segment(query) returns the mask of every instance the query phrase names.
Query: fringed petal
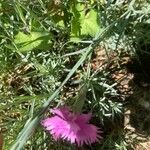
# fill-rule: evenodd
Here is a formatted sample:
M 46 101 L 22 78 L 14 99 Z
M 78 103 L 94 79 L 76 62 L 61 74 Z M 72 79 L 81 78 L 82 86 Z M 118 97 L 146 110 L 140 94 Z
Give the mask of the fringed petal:
M 87 114 L 76 114 L 71 112 L 69 108 L 70 107 L 61 107 L 63 108 L 56 109 L 52 109 L 51 112 L 52 112 L 56 115 L 53 117 L 51 117 L 41 121 L 41 123 L 49 132 L 53 137 L 55 140 L 62 139 L 69 141 L 72 143 L 77 143 L 78 146 L 82 146 L 84 144 L 91 144 L 95 142 L 97 142 L 102 138 L 101 134 L 102 132 L 100 128 L 98 128 L 92 124 L 89 124 L 92 114 L 91 113 Z

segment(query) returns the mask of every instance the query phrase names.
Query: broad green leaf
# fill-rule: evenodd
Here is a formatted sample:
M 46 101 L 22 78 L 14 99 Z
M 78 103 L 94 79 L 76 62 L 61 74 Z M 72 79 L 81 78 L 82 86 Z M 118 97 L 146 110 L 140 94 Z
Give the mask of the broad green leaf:
M 89 35 L 93 37 L 100 31 L 100 25 L 98 21 L 98 16 L 97 12 L 93 9 L 92 9 L 85 15 L 84 15 L 81 21 L 81 35 Z
M 52 42 L 51 41 L 51 35 L 49 33 L 45 32 L 31 32 L 30 34 L 26 34 L 22 32 L 19 32 L 14 38 L 14 42 L 17 47 L 19 51 L 24 52 L 30 51 L 34 49 L 39 49 L 43 50 L 49 48 Z
M 72 7 L 72 13 L 73 15 L 71 23 L 71 41 L 77 42 L 81 40 L 84 36 L 88 36 L 95 37 L 97 32 L 99 32 L 101 28 L 100 27 L 100 22 L 98 20 L 98 15 L 97 11 L 92 8 L 93 9 L 89 9 L 87 13 L 86 10 L 87 12 L 87 9 L 86 9 L 84 4 L 79 3 L 77 4 L 76 5 Z

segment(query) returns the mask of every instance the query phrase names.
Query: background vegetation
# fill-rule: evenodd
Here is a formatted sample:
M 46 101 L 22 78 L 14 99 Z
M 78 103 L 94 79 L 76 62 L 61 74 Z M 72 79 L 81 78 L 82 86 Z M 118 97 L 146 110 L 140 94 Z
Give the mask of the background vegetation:
M 148 91 L 150 79 L 149 61 L 150 29 L 150 7 L 148 0 L 131 0 L 127 1 L 115 0 L 90 0 L 86 1 L 78 0 L 36 0 L 32 1 L 28 0 L 0 0 L 0 97 L 0 132 L 3 134 L 4 140 L 3 150 L 17 150 L 24 149 L 37 150 L 49 149 L 70 150 L 77 149 L 75 145 L 71 145 L 65 142 L 56 142 L 47 134 L 44 131 L 39 124 L 40 119 L 47 114 L 48 109 L 62 104 L 75 105 L 76 110 L 82 107 L 82 112 L 87 112 L 92 111 L 94 117 L 92 122 L 102 128 L 104 132 L 102 141 L 91 146 L 85 146 L 80 149 L 103 150 L 115 150 L 138 149 L 139 141 L 133 137 L 125 127 L 125 114 L 127 106 L 133 105 L 138 102 L 128 100 L 138 87 L 143 92 Z M 145 108 L 145 100 L 143 103 L 137 104 L 136 108 L 140 106 L 149 113 L 149 108 Z M 129 82 L 121 84 L 124 80 L 135 82 L 132 86 Z M 150 131 L 148 127 L 142 128 L 142 131 Z M 149 98 L 146 99 L 146 104 L 150 104 Z M 138 93 L 137 99 L 141 99 Z M 142 122 L 142 118 L 137 123 Z

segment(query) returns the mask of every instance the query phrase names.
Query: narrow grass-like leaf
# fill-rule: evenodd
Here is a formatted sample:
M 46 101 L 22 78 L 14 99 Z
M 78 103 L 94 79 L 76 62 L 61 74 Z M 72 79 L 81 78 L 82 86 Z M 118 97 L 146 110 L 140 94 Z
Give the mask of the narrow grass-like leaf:
M 36 114 L 36 116 L 32 121 L 32 117 L 19 135 L 17 139 L 15 144 L 12 146 L 11 150 L 20 150 L 22 149 L 24 145 L 26 140 L 27 140 L 29 136 L 30 137 L 32 130 L 33 132 L 35 128 L 38 124 L 40 119 L 41 119 L 41 115 L 46 111 L 49 106 L 51 101 L 58 95 L 61 89 L 70 78 L 75 72 L 78 68 L 84 61 L 93 48 L 91 44 L 90 46 L 86 48 L 88 49 L 86 51 L 75 65 L 69 73 L 66 78 L 62 83 L 60 86 L 50 97 L 44 104 L 40 111 Z
M 14 6 L 17 13 L 24 24 L 27 25 L 26 22 L 25 18 L 23 14 L 22 9 L 20 6 L 20 4 L 16 1 L 14 1 Z
M 16 140 L 15 144 L 12 146 L 11 150 L 21 150 L 25 144 L 27 140 L 31 135 L 33 131 L 34 131 L 36 127 L 39 123 L 39 122 L 42 117 L 42 116 L 48 108 L 51 102 L 59 93 L 62 88 L 75 72 L 81 64 L 85 61 L 87 57 L 92 51 L 99 43 L 100 42 L 105 38 L 108 33 L 107 32 L 112 29 L 113 25 L 117 22 L 113 22 L 111 25 L 106 28 L 105 29 L 103 32 L 98 33 L 96 37 L 93 39 L 93 43 L 88 46 L 86 51 L 85 52 L 75 65 L 68 74 L 66 78 L 59 87 L 50 97 L 43 105 L 39 112 L 33 116 L 35 117 L 30 119 L 23 129 L 22 130 L 19 135 L 17 139 Z

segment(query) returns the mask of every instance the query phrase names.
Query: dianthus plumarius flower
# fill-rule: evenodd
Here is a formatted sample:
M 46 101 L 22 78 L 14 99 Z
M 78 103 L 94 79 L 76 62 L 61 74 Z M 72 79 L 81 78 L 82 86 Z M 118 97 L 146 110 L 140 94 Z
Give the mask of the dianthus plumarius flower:
M 52 135 L 55 140 L 62 139 L 64 139 L 71 142 L 72 143 L 77 143 L 78 146 L 82 146 L 84 143 L 87 144 L 91 144 L 95 142 L 97 142 L 102 138 L 100 134 L 103 132 L 99 128 L 94 125 L 89 123 L 90 120 L 92 115 L 91 113 L 85 114 L 73 113 L 69 107 L 63 107 L 59 108 L 56 108 L 51 110 L 51 111 L 54 115 L 54 116 L 47 118 L 41 121 L 42 126 L 44 126 L 48 132 Z

